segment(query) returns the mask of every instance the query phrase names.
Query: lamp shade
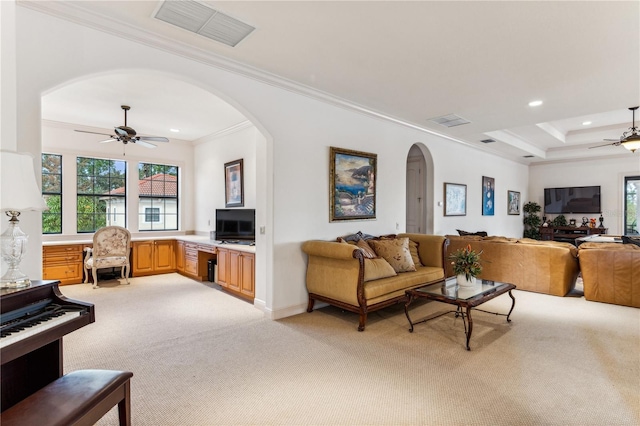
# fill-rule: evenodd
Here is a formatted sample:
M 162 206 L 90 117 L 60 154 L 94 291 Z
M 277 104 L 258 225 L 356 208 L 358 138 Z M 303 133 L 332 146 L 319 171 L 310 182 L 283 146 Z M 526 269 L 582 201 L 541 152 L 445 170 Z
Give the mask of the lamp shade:
M 37 183 L 33 163 L 33 158 L 30 154 L 1 150 L 0 153 L 0 161 L 1 165 L 0 172 L 1 187 L 0 200 L 0 211 L 39 211 L 47 209 L 47 206 Z

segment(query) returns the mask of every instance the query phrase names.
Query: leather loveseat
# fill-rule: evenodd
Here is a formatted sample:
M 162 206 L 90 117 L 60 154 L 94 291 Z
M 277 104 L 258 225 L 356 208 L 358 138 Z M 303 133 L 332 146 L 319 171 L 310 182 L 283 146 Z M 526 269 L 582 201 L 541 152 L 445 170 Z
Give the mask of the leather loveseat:
M 559 296 L 566 296 L 574 287 L 579 274 L 578 251 L 572 244 L 552 241 L 540 241 L 526 238 L 520 239 L 492 236 L 484 237 L 447 235 L 450 242 L 447 251 L 448 255 L 461 248 L 471 245 L 472 249 L 478 251 L 482 250 L 481 258 L 483 270 L 478 278 L 510 283 L 516 285 L 517 289 Z M 447 262 L 447 276 L 453 276 L 451 263 Z

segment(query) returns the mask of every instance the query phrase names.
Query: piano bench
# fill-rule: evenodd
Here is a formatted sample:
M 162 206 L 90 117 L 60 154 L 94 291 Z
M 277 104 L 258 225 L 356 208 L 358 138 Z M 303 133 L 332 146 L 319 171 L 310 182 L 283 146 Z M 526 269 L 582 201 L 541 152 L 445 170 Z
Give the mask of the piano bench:
M 130 395 L 130 379 L 134 374 L 129 372 L 106 370 L 76 370 L 57 379 L 0 414 L 1 426 L 38 425 L 60 426 L 65 425 L 93 425 L 117 404 L 119 413 L 119 426 L 129 426 L 131 422 Z

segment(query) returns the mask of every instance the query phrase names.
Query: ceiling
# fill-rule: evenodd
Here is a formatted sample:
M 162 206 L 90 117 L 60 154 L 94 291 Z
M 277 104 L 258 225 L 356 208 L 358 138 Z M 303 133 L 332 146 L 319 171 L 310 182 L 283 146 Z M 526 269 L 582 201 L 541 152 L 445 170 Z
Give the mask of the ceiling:
M 443 1 L 267 1 L 199 2 L 257 28 L 234 48 L 153 18 L 163 1 L 44 1 L 18 0 L 19 4 L 118 35 L 210 61 L 283 87 L 333 102 L 345 103 L 522 163 L 571 160 L 580 158 L 634 155 L 620 146 L 591 147 L 604 144 L 603 138 L 617 139 L 632 125 L 632 115 L 628 108 L 640 104 L 640 1 L 534 1 Z M 73 89 L 47 95 L 43 119 L 107 128 L 123 124 L 122 103 L 130 104 L 129 124 L 141 133 L 169 137 L 167 126 L 180 128 L 179 139 L 194 140 L 239 124 L 246 119 L 218 98 L 178 81 L 160 81 L 161 77 L 124 74 L 84 82 Z M 453 113 L 471 123 L 448 128 L 430 120 Z M 135 90 L 145 84 L 158 86 L 163 90 Z M 532 100 L 543 100 L 541 107 L 527 106 Z M 188 101 L 191 95 L 200 102 Z M 209 105 L 214 114 L 201 105 Z M 209 117 L 221 117 L 219 123 Z M 480 142 L 492 138 L 495 143 Z

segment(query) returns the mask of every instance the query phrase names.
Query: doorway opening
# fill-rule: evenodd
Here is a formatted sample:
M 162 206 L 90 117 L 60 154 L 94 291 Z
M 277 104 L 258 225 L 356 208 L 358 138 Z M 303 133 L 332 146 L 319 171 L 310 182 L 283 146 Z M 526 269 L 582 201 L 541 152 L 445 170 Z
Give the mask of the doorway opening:
M 433 178 L 433 160 L 427 148 L 422 143 L 416 143 L 410 149 L 407 157 L 406 180 L 406 232 L 428 234 L 433 233 L 434 226 L 433 219 L 433 201 L 434 197 Z

